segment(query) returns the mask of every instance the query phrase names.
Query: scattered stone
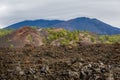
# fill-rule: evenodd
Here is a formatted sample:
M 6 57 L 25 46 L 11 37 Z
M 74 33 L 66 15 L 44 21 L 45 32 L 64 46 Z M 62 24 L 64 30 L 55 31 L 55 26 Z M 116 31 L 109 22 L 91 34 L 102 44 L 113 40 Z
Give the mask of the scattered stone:
M 79 73 L 77 72 L 72 71 L 68 71 L 68 74 L 70 78 L 79 79 Z
M 21 67 L 17 66 L 16 69 L 16 71 L 21 71 L 22 70 Z
M 24 71 L 20 71 L 19 73 L 20 75 L 24 75 L 25 74 Z
M 30 56 L 26 55 L 22 51 L 24 50 L 20 49 L 19 50 L 19 51 L 15 49 L 0 49 L 0 80 L 120 80 L 120 57 L 118 49 L 117 52 L 114 48 L 114 45 L 105 45 L 97 47 L 94 45 L 90 46 L 78 47 L 73 47 L 72 49 L 68 49 L 68 48 L 64 46 L 58 48 L 54 46 L 53 47 L 51 46 L 45 47 L 47 46 L 40 47 L 36 47 L 30 52 Z M 56 58 L 54 57 L 50 57 L 47 55 L 45 55 L 47 51 L 52 53 L 52 56 L 57 56 Z M 113 52 L 112 56 L 105 56 L 109 54 L 107 53 L 112 53 Z M 115 48 L 116 48 L 120 49 L 118 44 L 117 47 L 115 44 Z M 30 61 L 28 62 L 30 63 L 26 63 L 26 60 Z M 10 51 L 10 54 L 6 54 L 4 53 L 9 53 Z
M 31 74 L 35 74 L 36 72 L 34 69 L 30 68 L 29 71 Z
M 49 73 L 49 69 L 48 65 L 43 65 L 41 69 L 40 70 L 41 73 L 45 73 L 45 74 Z

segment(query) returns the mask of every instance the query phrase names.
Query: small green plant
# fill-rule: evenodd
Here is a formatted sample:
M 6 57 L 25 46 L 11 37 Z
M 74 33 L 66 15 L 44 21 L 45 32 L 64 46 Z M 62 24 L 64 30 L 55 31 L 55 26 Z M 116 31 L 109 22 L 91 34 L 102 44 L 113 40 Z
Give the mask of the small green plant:
M 11 33 L 13 30 L 11 29 L 0 29 L 0 37 L 4 36 Z
M 57 39 L 59 39 L 63 38 L 63 41 L 62 39 L 61 44 L 69 44 L 72 40 L 74 42 L 78 42 L 79 41 L 79 37 L 78 36 L 80 31 L 74 30 L 76 31 L 72 31 L 64 30 L 65 29 L 55 32 L 57 31 L 53 31 L 52 28 L 50 28 L 46 30 L 50 33 L 49 34 L 47 38 L 47 42 L 49 42 L 49 43 Z
M 13 48 L 15 46 L 12 44 L 10 44 L 10 48 Z
M 38 27 L 36 26 L 31 26 L 31 28 L 36 30 Z
M 11 42 L 12 40 L 8 38 L 7 40 L 6 38 L 6 42 Z
M 32 36 L 30 35 L 28 35 L 27 38 L 31 43 L 33 40 Z
M 65 39 L 64 38 L 61 42 L 61 45 L 67 45 L 71 42 L 69 40 Z
M 90 38 L 92 42 L 95 42 L 95 38 L 93 37 Z
M 120 43 L 120 35 L 103 35 L 99 37 L 99 40 L 103 43 L 112 44 L 113 43 L 117 43 L 115 42 Z

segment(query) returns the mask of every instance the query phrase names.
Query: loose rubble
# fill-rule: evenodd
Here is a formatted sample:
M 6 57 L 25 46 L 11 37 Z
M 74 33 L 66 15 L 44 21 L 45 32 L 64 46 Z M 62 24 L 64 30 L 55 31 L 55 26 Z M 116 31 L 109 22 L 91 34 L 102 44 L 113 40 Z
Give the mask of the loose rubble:
M 81 46 L 73 47 L 71 48 L 63 46 L 59 47 L 46 46 L 34 48 L 29 48 L 33 50 L 29 50 L 27 47 L 26 49 L 28 50 L 22 49 L 12 49 L 7 48 L 7 49 L 4 48 L 0 49 L 0 80 L 120 80 L 120 46 L 119 44 L 116 44 L 112 45 L 101 45 Z

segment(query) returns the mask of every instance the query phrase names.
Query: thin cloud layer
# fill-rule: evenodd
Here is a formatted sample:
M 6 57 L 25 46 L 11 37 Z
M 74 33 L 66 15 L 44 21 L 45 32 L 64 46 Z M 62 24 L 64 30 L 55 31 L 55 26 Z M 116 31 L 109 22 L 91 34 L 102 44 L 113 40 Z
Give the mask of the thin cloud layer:
M 119 13 L 120 15 L 120 8 L 119 10 L 120 4 L 120 0 L 1 0 L 0 3 L 0 28 L 5 27 L 11 24 L 21 21 L 26 20 L 43 19 L 62 19 L 66 20 L 78 17 L 82 17 L 84 16 L 88 17 L 95 18 L 99 19 L 107 23 L 117 27 L 120 27 L 120 18 Z

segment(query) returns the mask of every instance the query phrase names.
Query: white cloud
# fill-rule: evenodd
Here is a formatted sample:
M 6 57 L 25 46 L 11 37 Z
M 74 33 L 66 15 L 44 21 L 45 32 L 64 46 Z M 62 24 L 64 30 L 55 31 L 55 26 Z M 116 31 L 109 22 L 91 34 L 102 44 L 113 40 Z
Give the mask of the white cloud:
M 9 12 L 9 8 L 5 5 L 0 5 L 0 18 L 5 16 L 9 14 L 6 14 Z
M 17 22 L 30 19 L 30 20 L 33 19 L 67 19 L 65 20 L 77 17 L 84 17 L 82 16 L 93 17 L 102 20 L 105 22 L 114 26 L 120 27 L 120 18 L 119 13 L 120 15 L 120 8 L 119 10 L 120 4 L 120 0 L 0 0 L 0 27 L 4 27 Z

